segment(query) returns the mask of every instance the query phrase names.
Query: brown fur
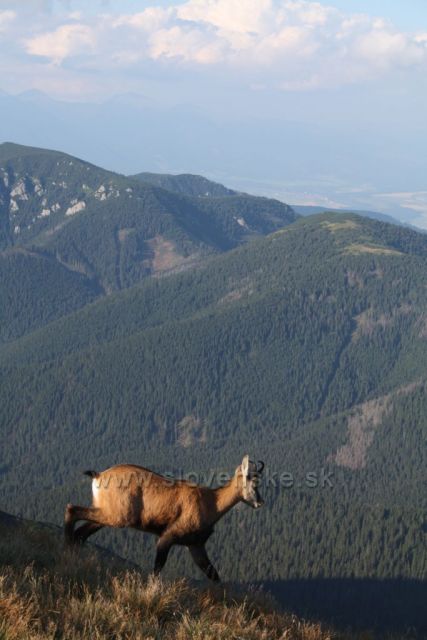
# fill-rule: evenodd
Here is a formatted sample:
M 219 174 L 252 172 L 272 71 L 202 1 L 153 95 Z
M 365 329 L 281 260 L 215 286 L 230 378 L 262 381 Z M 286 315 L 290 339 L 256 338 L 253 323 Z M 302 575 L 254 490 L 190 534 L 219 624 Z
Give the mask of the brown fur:
M 234 476 L 225 486 L 214 489 L 200 486 L 184 481 L 169 479 L 137 465 L 122 464 L 112 467 L 98 474 L 91 472 L 93 497 L 92 507 L 88 508 L 71 505 L 67 505 L 65 516 L 65 530 L 66 540 L 70 543 L 81 542 L 104 526 L 117 527 L 128 527 L 152 533 L 159 536 L 155 566 L 155 572 L 159 572 L 165 564 L 170 547 L 175 544 L 187 546 L 196 564 L 213 580 L 219 580 L 218 575 L 206 554 L 204 544 L 212 533 L 215 523 L 236 504 L 244 499 L 244 486 L 242 470 L 239 466 Z M 85 524 L 74 530 L 75 523 L 80 520 L 86 520 Z

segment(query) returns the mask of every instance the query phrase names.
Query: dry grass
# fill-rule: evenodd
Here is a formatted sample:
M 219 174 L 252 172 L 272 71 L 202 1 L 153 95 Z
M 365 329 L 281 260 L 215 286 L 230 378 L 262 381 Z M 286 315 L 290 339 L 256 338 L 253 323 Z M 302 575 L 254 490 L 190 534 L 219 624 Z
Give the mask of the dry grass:
M 177 441 L 183 448 L 188 448 L 198 443 L 206 442 L 207 438 L 207 422 L 194 415 L 190 414 L 183 418 L 177 423 L 176 428 Z
M 94 548 L 89 547 L 74 551 L 63 550 L 60 533 L 52 528 L 2 522 L 0 513 L 0 639 L 4 640 L 111 639 L 232 640 L 329 640 L 349 637 L 330 632 L 317 623 L 303 621 L 292 615 L 281 615 L 274 610 L 274 604 L 263 594 L 247 596 L 237 595 L 222 587 L 196 588 L 185 581 L 165 582 L 152 576 L 143 576 L 139 571 L 127 568 L 122 560 L 112 557 L 106 557 Z
M 347 423 L 348 433 L 348 442 L 339 448 L 335 454 L 330 456 L 328 460 L 340 466 L 355 470 L 361 469 L 365 467 L 367 462 L 367 455 L 369 448 L 372 444 L 375 432 L 382 423 L 383 419 L 389 414 L 392 408 L 392 395 L 389 394 L 361 404 L 354 408 L 354 413 L 348 417 Z
M 170 273 L 187 269 L 194 266 L 200 259 L 200 255 L 196 252 L 186 257 L 178 252 L 174 243 L 159 235 L 146 242 L 152 252 L 152 257 L 150 263 L 151 268 L 153 273 L 157 275 L 164 275 Z
M 347 442 L 343 445 L 333 454 L 328 457 L 328 462 L 332 462 L 339 466 L 346 467 L 353 470 L 359 470 L 364 468 L 367 463 L 367 455 L 374 438 L 375 432 L 383 422 L 393 409 L 393 403 L 396 397 L 410 395 L 425 384 L 421 380 L 416 380 L 409 384 L 401 387 L 390 393 L 354 406 L 351 414 L 347 420 L 347 429 L 348 437 Z
M 375 331 L 379 328 L 385 329 L 394 324 L 396 320 L 403 316 L 407 316 L 414 312 L 414 307 L 408 304 L 403 304 L 396 307 L 387 314 L 383 313 L 379 314 L 371 307 L 353 318 L 356 322 L 356 327 L 352 335 L 352 341 L 355 342 L 361 337 L 366 336 L 372 336 Z
M 372 245 L 352 243 L 347 247 L 343 253 L 356 255 L 361 254 L 387 255 L 390 256 L 401 256 L 405 254 L 397 250 L 385 247 L 378 245 Z
M 351 220 L 346 220 L 341 222 L 328 222 L 326 221 L 322 223 L 322 226 L 327 229 L 333 233 L 340 230 L 350 230 L 357 229 L 360 225 L 355 222 Z

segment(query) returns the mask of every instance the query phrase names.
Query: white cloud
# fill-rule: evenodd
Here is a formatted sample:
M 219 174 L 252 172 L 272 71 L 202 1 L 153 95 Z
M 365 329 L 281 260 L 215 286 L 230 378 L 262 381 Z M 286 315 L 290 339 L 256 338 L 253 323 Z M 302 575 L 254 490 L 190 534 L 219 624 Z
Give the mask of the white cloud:
M 82 24 L 65 24 L 50 32 L 44 33 L 35 37 L 27 39 L 25 42 L 26 51 L 32 55 L 45 57 L 51 59 L 54 64 L 59 64 L 66 58 L 78 54 L 84 53 L 95 48 L 96 40 L 96 36 L 94 30 L 89 26 Z
M 173 19 L 175 12 L 173 8 L 150 7 L 139 13 L 124 15 L 114 18 L 111 22 L 111 26 L 114 28 L 121 27 L 129 27 L 149 32 L 154 32 L 162 27 L 167 23 L 169 19 Z
M 220 68 L 223 74 L 240 75 L 248 85 L 282 88 L 288 90 L 308 90 L 322 87 L 368 81 L 398 68 L 424 64 L 427 59 L 427 34 L 402 33 L 386 20 L 365 15 L 344 13 L 323 3 L 306 0 L 188 0 L 183 3 L 160 7 L 153 5 L 140 12 L 124 14 L 76 14 L 64 24 L 58 23 L 58 15 L 50 14 L 50 29 L 45 30 L 37 23 L 35 33 L 23 38 L 26 52 L 32 56 L 43 57 L 57 65 L 72 57 L 75 71 L 80 66 L 96 69 L 120 68 L 136 74 L 139 66 L 148 62 L 201 67 L 206 71 L 211 67 Z
M 206 38 L 205 35 L 196 29 L 189 29 L 179 26 L 174 26 L 170 28 L 158 30 L 150 39 L 149 56 L 154 59 L 165 58 L 177 58 L 187 62 L 194 62 L 200 64 L 213 64 L 221 61 L 223 57 L 222 52 L 223 47 L 221 42 L 217 40 Z
M 191 21 L 197 24 L 205 24 L 222 31 L 261 34 L 270 31 L 273 27 L 271 21 L 275 14 L 272 0 L 232 0 L 191 0 L 178 7 L 176 13 L 178 19 Z
M 286 58 L 289 64 L 289 56 L 295 62 L 300 58 L 309 56 L 314 53 L 318 46 L 316 40 L 310 37 L 310 35 L 304 27 L 291 25 L 293 26 L 287 26 L 263 39 L 256 46 L 254 52 L 254 62 L 273 64 L 278 60 Z
M 416 42 L 424 45 L 427 47 L 427 33 L 420 33 L 415 36 L 415 40 Z
M 0 11 L 0 32 L 1 32 L 7 28 L 12 21 L 16 18 L 16 13 L 13 11 L 7 10 L 5 11 Z
M 425 52 L 416 37 L 410 39 L 406 34 L 390 31 L 384 24 L 377 24 L 371 31 L 361 37 L 356 41 L 355 50 L 356 54 L 369 63 L 381 68 L 387 68 L 394 65 L 409 65 L 420 62 L 425 58 Z
M 293 14 L 306 25 L 319 26 L 325 25 L 328 21 L 330 19 L 338 15 L 339 12 L 333 7 L 323 5 L 318 2 L 308 2 L 304 0 L 295 0 L 291 1 L 284 2 L 285 10 L 288 12 Z

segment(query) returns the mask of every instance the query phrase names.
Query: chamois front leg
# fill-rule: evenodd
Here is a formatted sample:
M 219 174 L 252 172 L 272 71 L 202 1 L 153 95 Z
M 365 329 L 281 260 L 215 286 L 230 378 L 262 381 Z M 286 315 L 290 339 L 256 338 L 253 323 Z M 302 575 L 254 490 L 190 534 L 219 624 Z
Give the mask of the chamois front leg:
M 196 564 L 206 575 L 209 579 L 215 582 L 219 582 L 220 578 L 218 572 L 212 564 L 208 556 L 204 545 L 189 545 L 188 548 L 193 559 Z
M 170 550 L 174 542 L 173 536 L 167 535 L 162 535 L 157 542 L 156 553 L 154 568 L 154 574 L 159 575 L 165 564 Z
M 89 537 L 104 527 L 102 524 L 98 524 L 94 522 L 87 522 L 75 529 L 73 538 L 76 543 L 83 544 L 87 539 Z

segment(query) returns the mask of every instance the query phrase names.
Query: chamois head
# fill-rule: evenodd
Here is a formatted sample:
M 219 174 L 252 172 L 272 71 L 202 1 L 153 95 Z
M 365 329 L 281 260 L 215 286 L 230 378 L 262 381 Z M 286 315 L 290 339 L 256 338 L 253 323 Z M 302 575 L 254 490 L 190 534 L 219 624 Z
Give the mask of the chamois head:
M 240 466 L 236 470 L 235 474 L 238 481 L 241 485 L 242 499 L 248 505 L 256 509 L 262 506 L 264 502 L 259 493 L 258 488 L 260 477 L 264 467 L 264 464 L 261 460 L 256 463 L 250 460 L 248 455 L 245 455 Z

